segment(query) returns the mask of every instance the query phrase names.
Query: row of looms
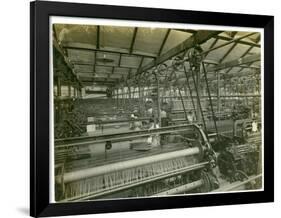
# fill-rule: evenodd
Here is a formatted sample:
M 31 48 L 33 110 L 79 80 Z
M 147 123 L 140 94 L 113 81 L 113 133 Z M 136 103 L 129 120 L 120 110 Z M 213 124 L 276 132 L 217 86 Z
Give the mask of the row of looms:
M 261 63 L 260 32 L 250 32 L 174 29 L 71 24 L 53 24 L 53 60 L 54 164 L 55 198 L 57 202 L 67 202 L 92 200 L 164 196 L 197 193 L 220 192 L 262 189 L 262 132 Z

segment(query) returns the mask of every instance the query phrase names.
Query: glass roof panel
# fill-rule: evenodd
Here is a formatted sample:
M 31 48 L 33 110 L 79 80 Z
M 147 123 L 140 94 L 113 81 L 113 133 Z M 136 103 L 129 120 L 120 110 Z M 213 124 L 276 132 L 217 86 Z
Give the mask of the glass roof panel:
M 133 48 L 134 50 L 144 52 L 153 54 L 157 55 L 165 36 L 168 30 L 169 29 L 159 28 L 138 28 L 137 34 L 136 36 L 135 43 Z

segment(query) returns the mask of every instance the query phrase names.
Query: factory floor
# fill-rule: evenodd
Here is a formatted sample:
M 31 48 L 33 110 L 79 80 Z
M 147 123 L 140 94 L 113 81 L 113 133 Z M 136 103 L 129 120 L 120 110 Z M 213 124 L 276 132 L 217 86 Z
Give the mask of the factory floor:
M 88 146 L 84 152 L 89 155 L 85 158 L 80 158 L 74 159 L 68 162 L 65 169 L 65 172 L 70 172 L 74 171 L 113 163 L 123 161 L 145 157 L 152 155 L 169 152 L 186 148 L 182 143 L 169 143 L 165 145 L 156 147 L 152 147 L 146 150 L 139 150 L 131 149 L 133 143 L 147 143 L 147 136 L 139 139 L 131 141 L 126 141 L 113 143 L 111 148 L 107 150 L 104 143 L 93 144 Z M 90 132 L 85 135 L 97 135 L 110 134 L 121 133 L 130 131 L 130 123 L 115 123 L 113 124 L 108 124 L 103 126 L 103 128 L 96 128 L 95 132 Z M 229 190 L 234 191 L 242 191 L 247 189 L 246 185 L 239 185 L 240 181 L 235 182 L 231 183 L 223 178 L 219 171 L 218 167 L 214 168 L 214 172 L 218 179 L 220 187 L 212 192 L 228 192 Z M 219 132 L 232 132 L 233 126 L 233 120 L 224 120 L 216 122 Z M 207 128 L 211 131 L 215 130 L 213 121 L 207 121 Z
M 113 124 L 107 124 L 103 125 L 103 128 L 97 126 L 95 129 L 95 131 L 86 133 L 88 135 L 95 135 L 108 134 L 112 134 L 126 132 L 131 131 L 129 123 L 115 123 Z M 219 132 L 229 132 L 233 130 L 233 120 L 219 120 L 221 121 L 216 121 L 216 124 Z M 210 131 L 215 131 L 215 125 L 213 121 L 209 120 L 207 120 L 206 123 L 206 128 Z

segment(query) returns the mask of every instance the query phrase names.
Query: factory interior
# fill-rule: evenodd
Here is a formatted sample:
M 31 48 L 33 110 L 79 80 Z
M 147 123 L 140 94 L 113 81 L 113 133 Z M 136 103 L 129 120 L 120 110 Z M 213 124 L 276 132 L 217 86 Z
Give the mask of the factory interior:
M 58 24 L 52 24 L 53 82 L 52 86 L 53 98 L 54 176 L 55 202 L 70 202 L 95 200 L 183 195 L 233 192 L 263 189 L 262 115 L 261 33 L 255 32 L 191 29 L 183 29 L 77 24 Z

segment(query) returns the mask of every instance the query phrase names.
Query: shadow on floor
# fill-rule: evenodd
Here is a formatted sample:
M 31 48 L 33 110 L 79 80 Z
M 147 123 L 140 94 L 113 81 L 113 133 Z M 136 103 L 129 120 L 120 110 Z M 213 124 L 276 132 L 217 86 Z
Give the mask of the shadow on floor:
M 21 213 L 21 214 L 29 216 L 29 208 L 21 207 L 16 209 Z

